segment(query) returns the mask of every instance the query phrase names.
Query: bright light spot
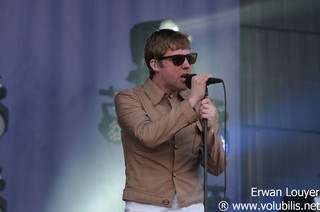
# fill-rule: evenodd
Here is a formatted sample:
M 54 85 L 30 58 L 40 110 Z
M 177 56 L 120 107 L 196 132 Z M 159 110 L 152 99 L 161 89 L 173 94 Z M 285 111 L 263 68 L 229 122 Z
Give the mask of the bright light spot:
M 96 149 L 87 148 L 84 155 L 83 147 L 75 148 L 70 152 L 69 156 L 66 160 L 64 166 L 60 170 L 59 175 L 55 178 L 55 182 L 47 201 L 45 211 L 48 212 L 92 212 L 107 212 L 124 211 L 124 203 L 122 200 L 122 193 L 125 181 L 123 154 L 121 145 L 103 141 L 100 147 Z
M 159 29 L 171 29 L 175 31 L 179 31 L 179 28 L 175 21 L 174 21 L 170 19 L 167 19 L 163 20 L 160 24 Z

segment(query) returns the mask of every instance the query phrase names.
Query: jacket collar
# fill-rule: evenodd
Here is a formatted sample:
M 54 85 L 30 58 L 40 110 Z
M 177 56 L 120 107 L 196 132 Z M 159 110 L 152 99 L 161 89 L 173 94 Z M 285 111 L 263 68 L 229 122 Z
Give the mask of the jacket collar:
M 157 105 L 166 94 L 163 90 L 156 85 L 149 77 L 144 84 L 143 87 L 143 89 L 153 104 L 153 105 Z M 180 96 L 184 99 L 186 99 L 188 97 L 189 89 L 188 89 L 185 91 L 179 92 L 179 96 Z

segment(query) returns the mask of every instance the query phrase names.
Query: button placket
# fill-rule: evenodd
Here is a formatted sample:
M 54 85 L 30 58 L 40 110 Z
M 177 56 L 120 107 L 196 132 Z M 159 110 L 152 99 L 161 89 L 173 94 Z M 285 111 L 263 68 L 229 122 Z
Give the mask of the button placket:
M 179 147 L 180 146 L 176 143 L 174 143 L 174 148 L 176 151 Z
M 175 177 L 178 175 L 177 172 L 173 171 L 175 172 L 172 172 L 172 176 Z

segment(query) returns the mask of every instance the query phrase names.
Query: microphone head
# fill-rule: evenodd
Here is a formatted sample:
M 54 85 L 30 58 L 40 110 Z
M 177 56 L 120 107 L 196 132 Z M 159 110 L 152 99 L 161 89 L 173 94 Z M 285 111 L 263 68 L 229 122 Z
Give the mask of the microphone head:
M 185 81 L 186 87 L 190 89 L 191 89 L 191 81 L 192 77 L 196 76 L 196 74 L 189 74 L 191 75 L 187 75 Z M 218 78 L 209 78 L 207 81 L 206 86 L 207 84 L 207 86 L 212 84 L 219 83 L 223 82 L 223 80 Z
M 187 88 L 191 89 L 191 81 L 192 77 L 193 77 L 197 74 L 189 74 L 191 75 L 187 75 L 185 80 L 185 84 Z

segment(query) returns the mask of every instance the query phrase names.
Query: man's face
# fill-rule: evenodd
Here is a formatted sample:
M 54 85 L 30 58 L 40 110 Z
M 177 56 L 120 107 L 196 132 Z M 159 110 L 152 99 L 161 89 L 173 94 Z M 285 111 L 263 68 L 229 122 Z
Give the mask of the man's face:
M 154 80 L 157 85 L 167 93 L 174 93 L 174 92 L 186 90 L 185 79 L 186 76 L 192 72 L 192 67 L 189 63 L 186 57 L 181 65 L 175 65 L 172 60 L 172 58 L 167 58 L 160 61 L 162 64 L 154 77 Z M 165 57 L 175 55 L 186 55 L 191 53 L 189 49 L 182 49 L 184 50 L 178 49 L 180 50 L 168 50 L 164 56 Z

